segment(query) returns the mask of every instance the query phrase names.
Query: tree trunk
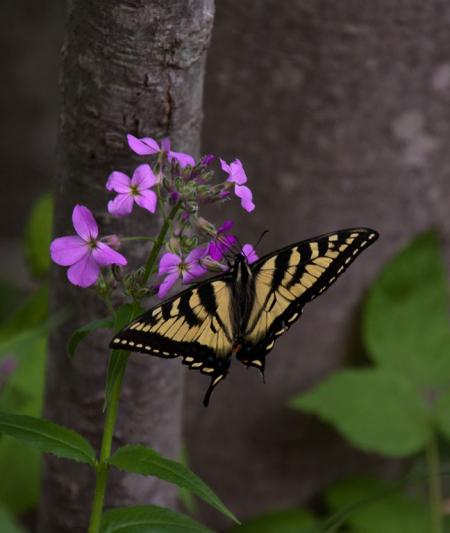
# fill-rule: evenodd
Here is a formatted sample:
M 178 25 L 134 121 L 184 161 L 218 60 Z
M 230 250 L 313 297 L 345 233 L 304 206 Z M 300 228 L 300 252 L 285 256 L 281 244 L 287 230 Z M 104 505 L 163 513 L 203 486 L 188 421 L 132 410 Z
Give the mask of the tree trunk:
M 267 362 L 265 387 L 258 374 L 235 363 L 225 383 L 219 386 L 207 411 L 197 402 L 203 385 L 201 378 L 189 376 L 186 409 L 187 444 L 192 467 L 212 486 L 241 519 L 269 509 L 302 504 L 340 476 L 380 467 L 380 460 L 356 453 L 327 427 L 286 407 L 287 398 L 314 385 L 353 355 L 361 355 L 357 321 L 363 292 L 389 257 L 417 232 L 433 224 L 448 228 L 448 186 L 450 118 L 450 4 L 444 0 L 397 2 L 357 2 L 350 0 L 303 0 L 280 2 L 276 0 L 224 0 L 218 4 L 213 40 L 208 56 L 208 75 L 205 92 L 204 151 L 243 160 L 255 194 L 256 210 L 249 216 L 234 202 L 234 217 L 243 242 L 254 242 L 262 230 L 269 229 L 259 253 L 338 228 L 363 225 L 377 229 L 382 236 L 328 292 L 307 307 L 301 320 L 279 342 Z M 219 528 L 221 518 L 205 509 L 203 518 Z
M 62 68 L 62 107 L 60 123 L 56 191 L 56 212 L 55 235 L 72 234 L 70 218 L 74 203 L 86 204 L 94 211 L 103 235 L 114 233 L 137 235 L 157 229 L 157 223 L 146 215 L 135 213 L 126 219 L 114 220 L 105 214 L 108 196 L 104 187 L 108 174 L 114 169 L 131 172 L 140 159 L 132 157 L 125 138 L 127 132 L 140 136 L 170 136 L 176 149 L 198 155 L 202 110 L 202 97 L 205 58 L 213 19 L 213 0 L 143 1 L 74 0 L 70 3 Z M 99 330 L 82 343 L 73 362 L 67 358 L 66 345 L 69 335 L 76 327 L 107 314 L 91 292 L 70 286 L 62 268 L 54 268 L 52 276 L 52 311 L 70 308 L 71 318 L 51 337 L 47 381 L 45 416 L 80 432 L 98 448 L 102 430 L 105 375 L 110 335 Z M 178 361 L 166 361 L 134 354 L 130 359 L 123 386 L 122 402 L 113 446 L 142 442 L 171 457 L 179 455 L 181 432 L 182 369 Z M 85 531 L 93 492 L 94 474 L 86 466 L 49 457 L 45 462 L 39 529 L 43 533 Z M 149 502 L 170 506 L 175 504 L 176 490 L 168 484 L 128 474 L 112 475 L 107 492 L 107 507 Z M 149 248 L 143 245 L 137 252 L 123 248 L 132 265 L 142 264 Z

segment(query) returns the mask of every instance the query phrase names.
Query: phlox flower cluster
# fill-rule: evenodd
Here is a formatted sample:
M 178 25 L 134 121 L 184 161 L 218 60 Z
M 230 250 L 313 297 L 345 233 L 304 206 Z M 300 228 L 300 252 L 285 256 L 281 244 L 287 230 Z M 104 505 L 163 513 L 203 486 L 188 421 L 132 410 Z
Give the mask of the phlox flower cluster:
M 132 152 L 146 159 L 134 169 L 131 175 L 118 170 L 112 172 L 106 180 L 106 190 L 113 195 L 106 204 L 108 213 L 114 217 L 130 216 L 135 208 L 144 210 L 153 215 L 157 212 L 167 224 L 169 231 L 164 240 L 165 250 L 161 250 L 157 272 L 157 281 L 150 290 L 147 286 L 147 275 L 142 275 L 143 268 L 129 273 L 122 268 L 127 266 L 127 258 L 117 250 L 128 242 L 141 237 L 111 235 L 100 238 L 97 222 L 87 206 L 75 205 L 72 215 L 72 222 L 75 234 L 59 237 L 53 240 L 50 247 L 51 258 L 58 265 L 68 267 L 67 276 L 72 284 L 84 288 L 93 286 L 111 291 L 121 285 L 125 293 L 130 295 L 130 286 L 138 287 L 140 296 L 155 292 L 163 299 L 178 281 L 187 284 L 194 282 L 211 271 L 224 271 L 229 267 L 227 258 L 229 254 L 243 253 L 250 264 L 258 259 L 252 245 L 246 244 L 240 249 L 237 238 L 231 232 L 234 223 L 228 219 L 218 228 L 199 215 L 201 205 L 228 201 L 232 192 L 238 197 L 244 210 L 251 212 L 255 207 L 251 190 L 246 184 L 248 180 L 242 163 L 237 159 L 229 163 L 220 158 L 220 167 L 227 177 L 218 177 L 212 166 L 216 158 L 212 155 L 203 156 L 198 162 L 189 154 L 173 151 L 168 138 L 158 142 L 150 137 L 138 138 L 130 134 L 126 138 Z M 101 270 L 105 267 L 110 267 L 106 275 L 102 275 Z

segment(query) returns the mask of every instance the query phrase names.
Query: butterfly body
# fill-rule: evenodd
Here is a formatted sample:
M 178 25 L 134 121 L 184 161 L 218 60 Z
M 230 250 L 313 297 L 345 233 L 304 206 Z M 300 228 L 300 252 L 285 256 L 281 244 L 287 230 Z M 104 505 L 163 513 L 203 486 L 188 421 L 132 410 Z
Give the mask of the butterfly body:
M 111 341 L 111 347 L 141 352 L 165 358 L 182 357 L 184 364 L 211 377 L 211 382 L 204 399 L 205 406 L 215 386 L 227 376 L 232 356 L 248 367 L 252 366 L 264 373 L 266 356 L 273 348 L 278 337 L 287 331 L 301 315 L 304 305 L 326 290 L 345 270 L 362 250 L 375 241 L 378 235 L 372 229 L 358 228 L 338 231 L 293 244 L 264 256 L 251 265 L 243 254 L 237 254 L 229 271 L 192 286 L 149 310 L 121 330 Z

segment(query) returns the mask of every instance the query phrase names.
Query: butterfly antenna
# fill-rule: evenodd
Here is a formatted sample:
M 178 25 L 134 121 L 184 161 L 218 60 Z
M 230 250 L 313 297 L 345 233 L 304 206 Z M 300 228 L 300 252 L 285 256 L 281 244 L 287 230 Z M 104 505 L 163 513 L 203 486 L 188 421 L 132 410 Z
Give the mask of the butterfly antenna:
M 239 245 L 239 251 L 238 249 L 237 253 L 242 253 L 243 246 L 241 241 L 240 240 L 236 235 L 235 238 L 236 236 L 236 240 Z
M 259 238 L 254 247 L 254 249 L 255 251 L 261 242 L 263 238 L 269 231 L 270 230 L 264 230 L 261 234 Z

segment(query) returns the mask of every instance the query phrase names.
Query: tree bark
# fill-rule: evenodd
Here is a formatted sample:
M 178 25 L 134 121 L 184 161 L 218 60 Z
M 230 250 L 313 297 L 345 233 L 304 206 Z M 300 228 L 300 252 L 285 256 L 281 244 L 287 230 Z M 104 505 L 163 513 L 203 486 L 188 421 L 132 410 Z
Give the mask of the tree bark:
M 267 362 L 265 387 L 258 374 L 234 362 L 227 380 L 219 386 L 207 411 L 197 401 L 204 383 L 200 376 L 188 376 L 187 385 L 186 421 L 188 450 L 192 467 L 210 484 L 241 519 L 275 508 L 303 504 L 340 476 L 381 467 L 379 459 L 356 453 L 329 428 L 286 408 L 288 398 L 314 385 L 354 355 L 361 356 L 358 319 L 363 292 L 389 257 L 418 232 L 433 224 L 448 232 L 450 103 L 450 4 L 444 0 L 421 2 L 306 0 L 280 2 L 276 0 L 224 0 L 218 3 L 213 41 L 208 56 L 208 76 L 205 88 L 204 151 L 242 159 L 255 194 L 256 210 L 249 216 L 234 201 L 232 210 L 242 242 L 255 242 L 262 229 L 270 230 L 259 251 L 264 252 L 298 240 L 341 228 L 362 225 L 376 228 L 382 236 L 328 292 L 306 307 L 303 318 L 279 342 Z M 206 508 L 202 518 L 217 528 L 226 523 Z M 219 218 L 230 218 L 229 208 Z
M 198 155 L 202 110 L 202 98 L 205 58 L 213 20 L 213 0 L 134 1 L 72 0 L 69 8 L 62 66 L 62 106 L 60 122 L 56 189 L 55 235 L 72 234 L 70 218 L 74 203 L 85 204 L 94 211 L 103 235 L 114 233 L 137 235 L 157 229 L 157 222 L 137 212 L 125 219 L 115 220 L 105 214 L 108 196 L 104 187 L 108 174 L 114 169 L 131 172 L 140 159 L 132 157 L 125 138 L 127 131 L 139 136 L 170 136 L 176 149 Z M 70 286 L 61 267 L 52 272 L 52 311 L 70 308 L 71 318 L 51 337 L 47 379 L 45 416 L 80 432 L 98 448 L 102 431 L 105 373 L 110 335 L 100 331 L 90 336 L 80 347 L 73 362 L 66 356 L 66 345 L 69 335 L 77 326 L 107 314 L 91 292 Z M 164 361 L 134 354 L 130 359 L 124 381 L 121 406 L 113 446 L 142 442 L 171 457 L 179 455 L 181 431 L 182 368 L 178 361 Z M 94 473 L 84 465 L 48 458 L 45 462 L 39 529 L 42 533 L 86 531 L 93 491 Z M 175 505 L 176 491 L 170 485 L 134 475 L 116 474 L 110 478 L 107 493 L 107 507 L 149 502 L 170 506 Z M 149 249 L 143 245 L 123 249 L 132 265 L 141 265 Z

